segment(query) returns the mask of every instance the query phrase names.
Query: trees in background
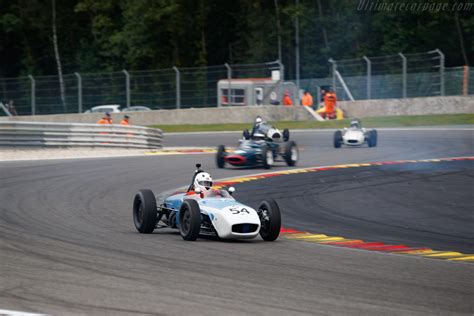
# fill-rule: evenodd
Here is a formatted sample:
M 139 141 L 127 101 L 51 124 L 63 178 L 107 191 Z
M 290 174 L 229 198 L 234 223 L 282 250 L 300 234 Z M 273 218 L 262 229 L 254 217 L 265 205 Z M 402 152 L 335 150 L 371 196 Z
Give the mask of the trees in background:
M 63 73 L 90 72 L 168 68 L 174 65 L 184 67 L 222 64 L 226 62 L 237 63 L 252 63 L 276 60 L 278 56 L 278 35 L 281 35 L 281 51 L 283 62 L 290 78 L 294 75 L 294 15 L 299 14 L 300 33 L 301 77 L 311 77 L 325 75 L 328 70 L 327 61 L 330 56 L 336 59 L 393 54 L 400 52 L 423 52 L 436 48 L 441 49 L 446 55 L 448 65 L 461 65 L 474 60 L 474 8 L 460 12 L 444 11 L 402 12 L 358 10 L 359 1 L 349 0 L 301 0 L 298 8 L 293 0 L 239 0 L 233 1 L 203 0 L 63 0 L 56 2 L 56 14 L 57 44 L 61 59 Z M 0 6 L 0 77 L 12 77 L 30 74 L 39 75 L 56 74 L 58 66 L 54 46 L 54 37 L 51 31 L 52 20 L 51 3 L 43 0 L 2 0 Z M 387 3 L 392 3 L 396 0 L 383 0 Z

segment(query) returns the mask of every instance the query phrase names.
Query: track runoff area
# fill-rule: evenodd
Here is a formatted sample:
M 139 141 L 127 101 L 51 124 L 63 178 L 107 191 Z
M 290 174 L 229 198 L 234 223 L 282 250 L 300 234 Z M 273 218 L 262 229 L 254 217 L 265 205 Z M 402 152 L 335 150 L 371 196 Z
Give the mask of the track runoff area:
M 389 161 L 354 164 L 346 164 L 288 170 L 227 179 L 216 183 L 216 187 L 236 186 L 239 200 L 245 203 L 253 204 L 263 198 L 275 198 L 284 212 L 283 221 L 287 227 L 281 229 L 281 233 L 285 238 L 334 246 L 453 261 L 466 262 L 474 262 L 474 229 L 472 229 L 472 179 L 474 175 L 474 157 L 457 157 L 453 158 Z

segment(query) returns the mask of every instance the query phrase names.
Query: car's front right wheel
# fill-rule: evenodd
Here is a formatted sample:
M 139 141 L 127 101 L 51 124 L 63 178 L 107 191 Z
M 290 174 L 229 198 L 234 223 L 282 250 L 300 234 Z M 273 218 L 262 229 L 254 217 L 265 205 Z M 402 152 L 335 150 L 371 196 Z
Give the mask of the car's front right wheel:
M 286 127 L 283 131 L 283 140 L 284 142 L 288 142 L 290 138 L 290 133 L 288 129 Z
M 290 141 L 286 144 L 285 153 L 285 160 L 288 166 L 293 166 L 297 163 L 299 154 L 298 151 L 298 149 L 296 144 L 294 141 Z
M 188 241 L 192 241 L 196 240 L 199 234 L 201 225 L 201 218 L 200 209 L 198 204 L 196 200 L 187 199 L 189 200 L 184 200 L 181 206 L 179 214 L 179 227 L 180 233 L 183 239 Z
M 264 241 L 273 241 L 277 239 L 279 235 L 281 227 L 281 215 L 279 207 L 275 200 L 269 199 L 261 202 L 258 208 L 258 212 L 261 222 L 260 235 Z
M 342 132 L 339 130 L 334 133 L 334 148 L 340 148 L 342 143 Z
M 369 131 L 369 136 L 368 143 L 369 147 L 376 147 L 377 145 L 377 131 L 374 129 Z
M 218 168 L 224 168 L 225 166 L 225 160 L 226 150 L 224 145 L 219 145 L 217 149 L 216 159 L 216 163 Z
M 270 169 L 272 166 L 274 162 L 273 152 L 270 147 L 264 146 L 261 148 L 261 152 L 262 164 L 265 169 Z

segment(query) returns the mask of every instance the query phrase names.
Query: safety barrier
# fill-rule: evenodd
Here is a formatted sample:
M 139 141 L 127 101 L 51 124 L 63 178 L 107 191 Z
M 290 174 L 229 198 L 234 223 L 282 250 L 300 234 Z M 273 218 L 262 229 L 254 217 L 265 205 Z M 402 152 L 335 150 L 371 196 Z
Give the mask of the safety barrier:
M 162 131 L 159 129 L 135 126 L 110 125 L 67 123 L 22 122 L 0 122 L 0 146 L 45 146 L 68 147 L 109 147 L 132 148 L 162 148 Z

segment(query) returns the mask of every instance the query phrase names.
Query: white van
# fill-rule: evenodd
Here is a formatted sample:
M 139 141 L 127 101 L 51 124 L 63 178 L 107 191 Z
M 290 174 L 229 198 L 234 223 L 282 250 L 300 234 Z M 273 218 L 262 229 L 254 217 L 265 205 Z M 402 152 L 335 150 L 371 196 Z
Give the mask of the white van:
M 120 113 L 121 111 L 120 109 L 120 105 L 115 104 L 112 104 L 108 105 L 102 105 L 93 107 L 90 109 L 84 112 L 85 113 L 103 113 L 107 112 L 112 113 Z

